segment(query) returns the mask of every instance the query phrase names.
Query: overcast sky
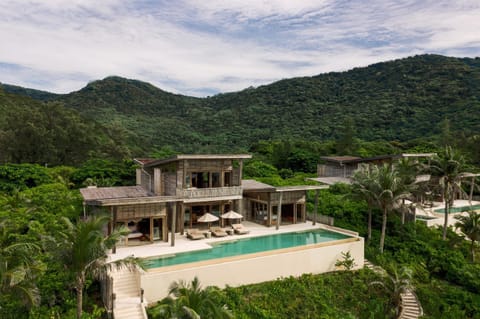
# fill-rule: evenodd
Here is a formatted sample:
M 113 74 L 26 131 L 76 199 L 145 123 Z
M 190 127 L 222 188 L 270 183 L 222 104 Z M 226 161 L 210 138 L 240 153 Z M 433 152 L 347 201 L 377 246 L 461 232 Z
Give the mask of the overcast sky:
M 425 0 L 421 1 L 383 0 L 268 0 L 170 0 L 0 0 L 0 82 L 61 93 L 79 90 L 91 81 L 114 75 L 145 81 L 170 92 L 199 96 L 239 90 L 297 76 L 309 76 L 331 71 L 341 71 L 378 62 L 419 54 L 430 53 L 462 57 L 480 56 L 480 0 Z

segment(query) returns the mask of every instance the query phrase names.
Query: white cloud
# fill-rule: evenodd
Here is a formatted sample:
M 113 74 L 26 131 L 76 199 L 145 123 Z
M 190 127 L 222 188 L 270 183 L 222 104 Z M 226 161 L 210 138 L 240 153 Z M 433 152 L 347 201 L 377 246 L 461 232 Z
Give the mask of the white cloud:
M 448 53 L 463 52 L 480 47 L 480 35 L 477 31 L 480 27 L 480 6 L 474 1 L 453 2 L 447 1 L 374 1 L 367 4 L 362 1 L 294 1 L 222 0 L 200 1 L 188 0 L 170 3 L 159 2 L 114 0 L 79 0 L 17 1 L 5 0 L 0 3 L 0 36 L 5 44 L 0 51 L 0 62 L 18 66 L 21 72 L 15 72 L 14 68 L 3 69 L 0 81 L 39 88 L 59 92 L 76 90 L 84 86 L 86 81 L 116 75 L 139 79 L 177 93 L 194 94 L 240 90 L 251 85 L 258 85 L 289 77 L 313 75 L 323 72 L 346 70 L 353 67 L 424 52 Z

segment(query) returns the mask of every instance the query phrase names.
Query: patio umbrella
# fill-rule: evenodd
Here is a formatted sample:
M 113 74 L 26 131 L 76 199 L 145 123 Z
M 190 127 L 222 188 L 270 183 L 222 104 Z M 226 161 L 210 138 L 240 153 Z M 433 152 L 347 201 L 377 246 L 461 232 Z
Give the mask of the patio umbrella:
M 232 210 L 229 211 L 221 215 L 222 218 L 225 219 L 242 219 L 243 217 L 242 215 Z
M 210 227 L 210 223 L 213 222 L 218 221 L 219 219 L 218 217 L 209 213 L 206 213 L 197 219 L 198 222 L 204 222 L 208 223 L 208 227 Z

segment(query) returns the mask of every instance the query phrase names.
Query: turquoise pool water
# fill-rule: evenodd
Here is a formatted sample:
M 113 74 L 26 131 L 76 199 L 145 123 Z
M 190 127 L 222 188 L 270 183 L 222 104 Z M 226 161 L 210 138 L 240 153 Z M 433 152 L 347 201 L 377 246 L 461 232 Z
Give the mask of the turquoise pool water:
M 478 210 L 480 209 L 480 205 L 473 205 L 471 206 L 453 207 L 449 209 L 449 213 L 467 212 L 471 210 Z M 435 209 L 434 212 L 439 213 L 444 213 L 446 209 L 442 208 L 438 208 L 440 209 Z
M 149 260 L 146 268 L 157 268 L 167 266 L 194 262 L 213 259 L 253 253 L 306 245 L 319 243 L 348 238 L 350 238 L 350 236 L 321 229 L 307 231 L 286 233 L 258 237 L 244 238 L 233 237 L 232 241 L 227 241 L 215 243 L 209 243 L 213 248 L 204 250 L 182 253 L 167 256 Z

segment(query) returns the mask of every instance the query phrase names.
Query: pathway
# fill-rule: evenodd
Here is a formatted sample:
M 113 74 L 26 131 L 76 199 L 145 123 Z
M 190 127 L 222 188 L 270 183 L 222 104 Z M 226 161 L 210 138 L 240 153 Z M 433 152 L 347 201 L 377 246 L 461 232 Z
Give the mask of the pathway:
M 399 319 L 416 319 L 423 316 L 423 310 L 418 299 L 416 295 L 412 290 L 408 289 L 405 293 L 401 294 L 402 304 L 402 310 L 398 318 Z M 363 265 L 377 273 L 381 274 L 385 274 L 385 270 L 379 266 L 374 265 L 369 261 L 366 258 Z
M 111 275 L 113 279 L 113 291 L 115 294 L 113 313 L 114 319 L 147 319 L 144 304 L 142 304 L 140 294 L 140 288 L 137 271 L 130 271 L 127 269 L 112 271 Z

